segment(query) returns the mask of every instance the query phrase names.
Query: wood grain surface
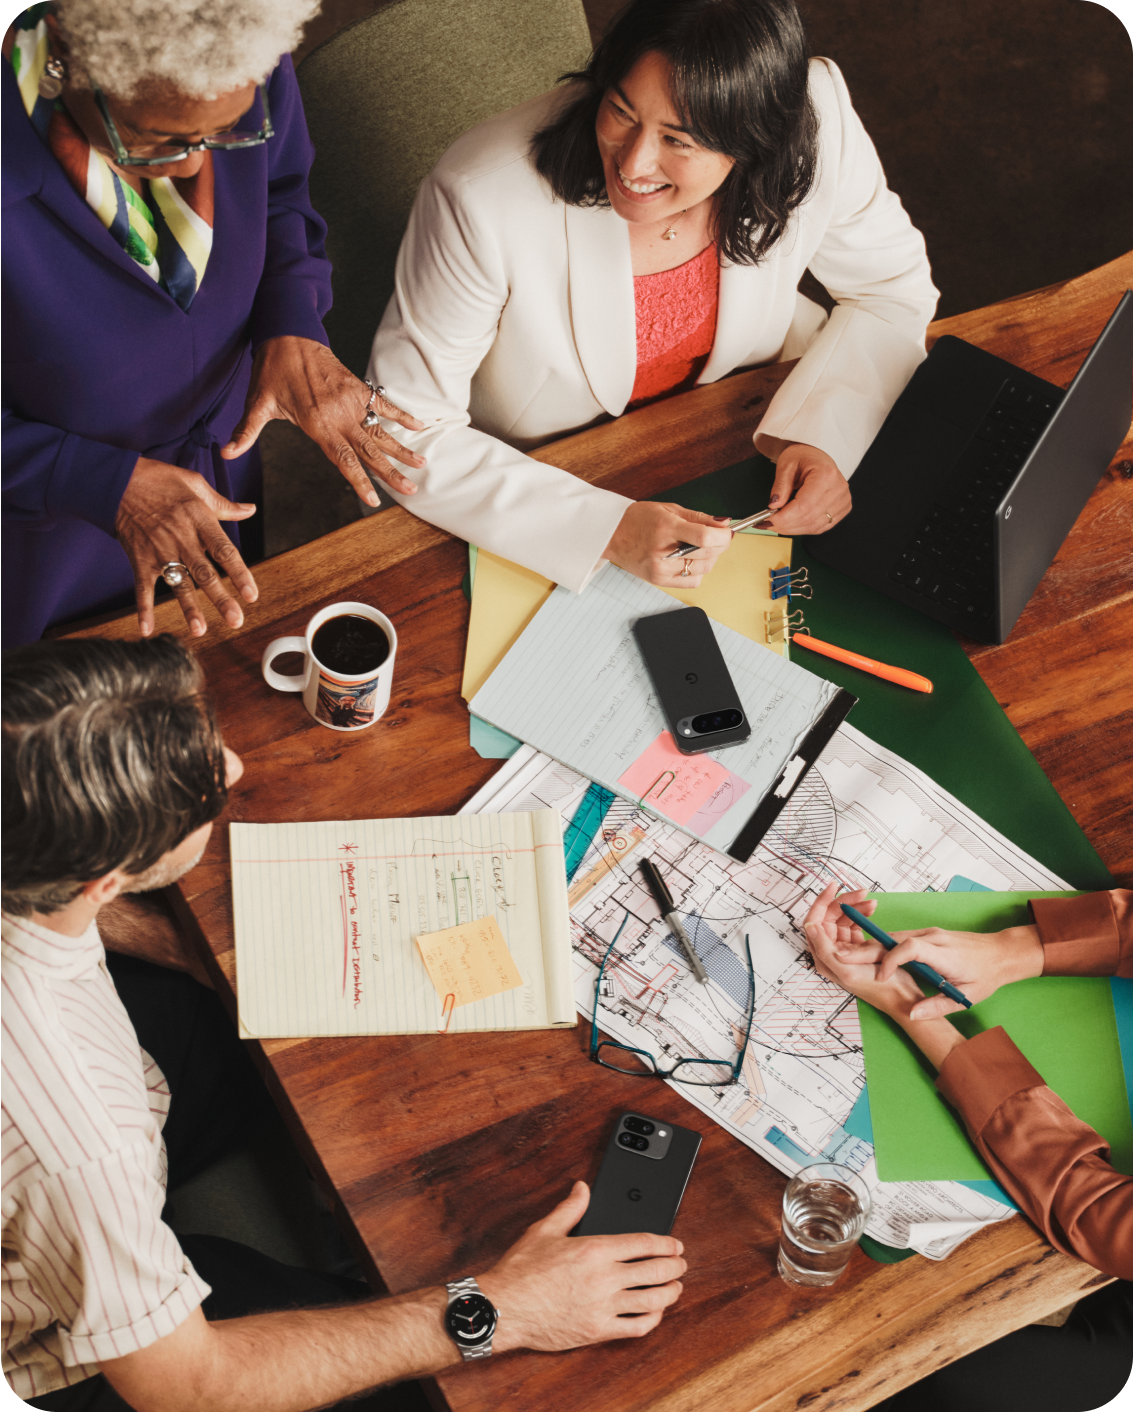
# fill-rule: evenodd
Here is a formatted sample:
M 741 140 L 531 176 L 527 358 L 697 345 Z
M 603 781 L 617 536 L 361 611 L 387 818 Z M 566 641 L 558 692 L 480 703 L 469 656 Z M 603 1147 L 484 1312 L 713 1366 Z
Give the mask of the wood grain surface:
M 524 1353 L 437 1379 L 437 1404 L 472 1412 L 513 1405 L 555 1412 L 586 1408 L 766 1412 L 866 1408 L 946 1362 L 1068 1302 L 1106 1278 L 1052 1249 L 1019 1217 L 971 1238 L 942 1264 L 919 1258 L 881 1267 L 857 1251 L 843 1280 L 827 1292 L 789 1290 L 774 1273 L 779 1209 L 785 1178 L 666 1088 L 603 1072 L 586 1061 L 586 1025 L 573 1032 L 271 1041 L 252 1046 L 298 1142 L 354 1238 L 376 1287 L 399 1291 L 481 1270 L 566 1192 L 572 1177 L 593 1178 L 609 1127 L 623 1108 L 637 1107 L 704 1132 L 704 1144 L 677 1225 L 691 1263 L 685 1296 L 654 1336 L 556 1357 Z M 261 598 L 238 633 L 212 625 L 200 652 L 229 742 L 248 766 L 229 803 L 228 818 L 255 821 L 382 817 L 452 812 L 499 767 L 472 752 L 459 687 L 469 608 L 459 586 L 467 562 L 464 544 L 394 508 L 259 566 Z M 1133 451 L 1127 440 L 1005 646 L 967 645 L 970 656 L 1114 873 L 1133 882 L 1130 818 L 1133 481 L 1119 466 Z M 651 495 L 750 454 L 752 429 L 789 367 L 745 372 L 545 447 L 538 456 L 623 493 Z M 271 638 L 301 633 L 313 610 L 339 598 L 373 602 L 397 623 L 400 645 L 390 711 L 372 730 L 340 735 L 313 724 L 297 697 L 272 692 L 261 680 L 260 657 Z M 1064 386 L 1133 275 L 1132 256 L 1079 280 L 935 325 L 932 333 L 954 332 Z M 204 951 L 222 996 L 234 1010 L 234 957 L 226 827 L 221 824 L 200 866 L 182 882 L 178 910 Z M 128 616 L 84 630 L 83 635 L 134 637 Z M 182 631 L 175 603 L 158 609 L 158 630 Z

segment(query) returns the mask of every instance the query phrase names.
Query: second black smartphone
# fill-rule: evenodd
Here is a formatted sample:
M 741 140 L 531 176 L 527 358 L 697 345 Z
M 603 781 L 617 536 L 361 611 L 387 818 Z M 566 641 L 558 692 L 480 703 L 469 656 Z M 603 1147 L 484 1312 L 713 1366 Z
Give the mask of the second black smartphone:
M 683 753 L 700 753 L 748 739 L 750 726 L 706 613 L 697 607 L 688 607 L 638 619 L 632 629 L 677 748 Z
M 623 1113 L 614 1128 L 592 1189 L 588 1209 L 571 1235 L 624 1234 L 639 1232 L 669 1235 L 701 1143 L 701 1134 L 638 1113 Z

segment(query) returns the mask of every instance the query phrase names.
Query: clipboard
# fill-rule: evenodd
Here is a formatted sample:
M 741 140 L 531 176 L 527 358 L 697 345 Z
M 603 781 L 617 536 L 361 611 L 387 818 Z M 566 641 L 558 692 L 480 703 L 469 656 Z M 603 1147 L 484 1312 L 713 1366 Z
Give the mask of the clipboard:
M 809 770 L 859 699 L 844 688 L 840 689 L 824 710 L 819 719 L 807 734 L 777 780 L 726 851 L 731 858 L 746 863 L 788 803 Z

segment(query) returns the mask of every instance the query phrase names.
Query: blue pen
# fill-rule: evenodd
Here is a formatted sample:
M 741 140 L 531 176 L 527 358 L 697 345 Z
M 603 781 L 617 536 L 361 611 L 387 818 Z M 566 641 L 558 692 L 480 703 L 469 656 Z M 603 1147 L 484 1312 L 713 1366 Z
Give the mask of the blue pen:
M 948 998 L 968 1008 L 972 1008 L 972 1003 L 963 993 L 927 964 L 917 961 L 906 963 L 904 969 L 932 985 Z M 852 906 L 845 904 L 840 904 L 842 912 L 866 933 L 882 944 L 887 950 L 891 950 L 899 944 L 891 936 Z

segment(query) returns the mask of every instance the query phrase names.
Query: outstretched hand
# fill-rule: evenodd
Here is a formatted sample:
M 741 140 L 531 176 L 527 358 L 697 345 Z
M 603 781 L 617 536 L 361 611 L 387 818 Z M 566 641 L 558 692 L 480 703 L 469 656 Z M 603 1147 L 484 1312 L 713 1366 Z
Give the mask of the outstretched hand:
M 248 452 L 269 420 L 285 419 L 300 427 L 323 451 L 365 502 L 375 507 L 379 501 L 368 476 L 374 475 L 400 494 L 413 495 L 418 487 L 391 463 L 389 457 L 415 469 L 425 466 L 424 458 L 404 447 L 378 425 L 366 429 L 361 425 L 370 395 L 365 383 L 348 371 L 328 348 L 314 340 L 293 336 L 282 336 L 265 341 L 256 352 L 244 416 L 220 455 L 231 460 Z M 383 397 L 377 397 L 371 411 L 410 430 L 423 430 L 424 424 Z
M 532 1225 L 495 1266 L 477 1278 L 481 1288 L 501 1313 L 493 1348 L 501 1353 L 516 1348 L 559 1351 L 619 1338 L 643 1336 L 653 1330 L 683 1290 L 680 1278 L 687 1269 L 681 1241 L 647 1233 L 577 1237 L 568 1236 L 588 1208 L 589 1190 L 584 1182 L 576 1182 L 567 1198 L 546 1217 Z
M 115 533 L 129 560 L 135 579 L 135 593 L 140 634 L 147 637 L 154 629 L 154 587 L 164 565 L 177 561 L 187 566 L 190 576 L 173 590 L 192 636 L 202 636 L 208 628 L 196 591 L 206 594 L 230 628 L 239 628 L 243 622 L 243 609 L 233 590 L 248 604 L 257 600 L 258 589 L 238 550 L 222 529 L 221 521 L 243 521 L 256 512 L 254 504 L 237 504 L 221 495 L 198 473 L 150 458 L 139 457 L 121 500 L 115 522 Z

